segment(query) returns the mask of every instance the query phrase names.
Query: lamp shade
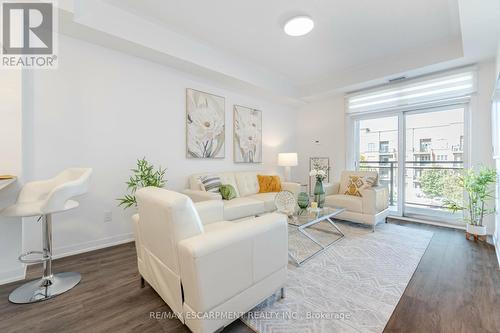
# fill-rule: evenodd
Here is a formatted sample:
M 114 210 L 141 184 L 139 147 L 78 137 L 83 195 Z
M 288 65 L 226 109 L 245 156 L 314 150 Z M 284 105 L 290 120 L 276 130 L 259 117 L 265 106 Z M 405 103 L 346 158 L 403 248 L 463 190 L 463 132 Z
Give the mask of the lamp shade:
M 297 166 L 298 164 L 298 157 L 297 153 L 279 153 L 278 158 L 278 165 L 281 166 Z

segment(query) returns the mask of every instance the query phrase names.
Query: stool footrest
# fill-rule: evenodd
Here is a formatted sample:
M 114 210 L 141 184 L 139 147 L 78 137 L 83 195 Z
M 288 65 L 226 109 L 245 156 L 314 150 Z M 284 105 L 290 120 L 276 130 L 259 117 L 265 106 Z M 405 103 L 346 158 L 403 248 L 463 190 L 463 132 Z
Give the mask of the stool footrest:
M 52 257 L 51 255 L 46 253 L 42 251 L 28 251 L 28 252 L 21 254 L 18 258 L 19 261 L 23 263 L 30 264 L 44 263 L 46 261 L 51 259 Z M 40 257 L 36 257 L 30 258 L 28 257 L 36 255 Z

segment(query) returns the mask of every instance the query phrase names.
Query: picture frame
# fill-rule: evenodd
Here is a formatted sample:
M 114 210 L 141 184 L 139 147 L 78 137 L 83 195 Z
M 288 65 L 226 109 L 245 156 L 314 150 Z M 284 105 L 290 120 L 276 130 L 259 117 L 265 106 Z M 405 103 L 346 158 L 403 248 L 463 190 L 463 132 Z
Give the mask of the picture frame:
M 225 159 L 225 99 L 224 97 L 201 91 L 195 89 L 187 88 L 186 91 L 186 157 L 196 159 Z
M 321 169 L 326 171 L 326 182 L 330 182 L 330 161 L 329 157 L 310 157 L 309 162 L 309 173 L 315 166 L 319 165 Z M 309 176 L 309 193 L 312 194 L 313 190 L 312 186 L 315 182 L 316 181 L 313 177 Z
M 262 163 L 262 111 L 255 109 L 235 104 L 233 107 L 233 157 L 234 163 Z

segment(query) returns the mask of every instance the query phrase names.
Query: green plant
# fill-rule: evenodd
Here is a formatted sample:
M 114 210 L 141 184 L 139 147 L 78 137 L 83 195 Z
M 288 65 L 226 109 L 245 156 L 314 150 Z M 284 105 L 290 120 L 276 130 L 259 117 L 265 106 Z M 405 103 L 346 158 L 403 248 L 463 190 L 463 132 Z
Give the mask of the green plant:
M 117 199 L 119 202 L 119 206 L 123 206 L 125 210 L 127 208 L 133 206 L 137 206 L 136 198 L 134 193 L 139 189 L 145 187 L 152 186 L 161 188 L 165 186 L 166 182 L 165 177 L 166 169 L 162 169 L 161 165 L 156 171 L 153 165 L 148 162 L 145 157 L 137 160 L 137 167 L 130 170 L 134 173 L 127 182 L 126 181 L 128 194 L 127 194 L 122 198 Z
M 439 197 L 443 197 L 443 190 L 446 173 L 446 170 L 428 169 L 430 170 L 423 170 L 419 180 L 420 180 L 420 184 L 422 192 L 428 197 L 432 198 Z
M 460 174 L 448 170 L 430 169 L 428 170 L 423 170 L 422 174 L 419 178 L 422 192 L 429 198 L 443 198 L 456 201 L 460 200 L 463 196 L 463 189 L 459 185 L 459 180 Z
M 495 209 L 487 209 L 486 204 L 486 200 L 493 198 L 491 187 L 492 184 L 496 183 L 496 171 L 492 168 L 482 168 L 477 172 L 472 169 L 465 169 L 463 175 L 459 177 L 458 184 L 465 192 L 465 197 L 461 200 L 454 200 L 446 199 L 444 202 L 444 206 L 454 212 L 461 211 L 468 212 L 465 221 L 473 225 L 482 226 L 484 216 L 493 213 Z

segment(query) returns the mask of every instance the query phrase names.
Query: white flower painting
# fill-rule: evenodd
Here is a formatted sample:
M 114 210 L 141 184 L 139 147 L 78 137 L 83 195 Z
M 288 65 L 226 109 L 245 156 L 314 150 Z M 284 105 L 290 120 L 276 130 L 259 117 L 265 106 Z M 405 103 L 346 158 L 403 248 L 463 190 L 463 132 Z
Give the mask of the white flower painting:
M 262 163 L 262 115 L 261 111 L 237 105 L 235 105 L 233 110 L 234 136 L 233 144 L 234 152 L 234 162 L 239 163 Z
M 186 108 L 187 115 L 186 119 L 187 133 L 187 158 L 225 158 L 225 101 L 223 97 L 218 96 L 191 89 L 186 89 Z

